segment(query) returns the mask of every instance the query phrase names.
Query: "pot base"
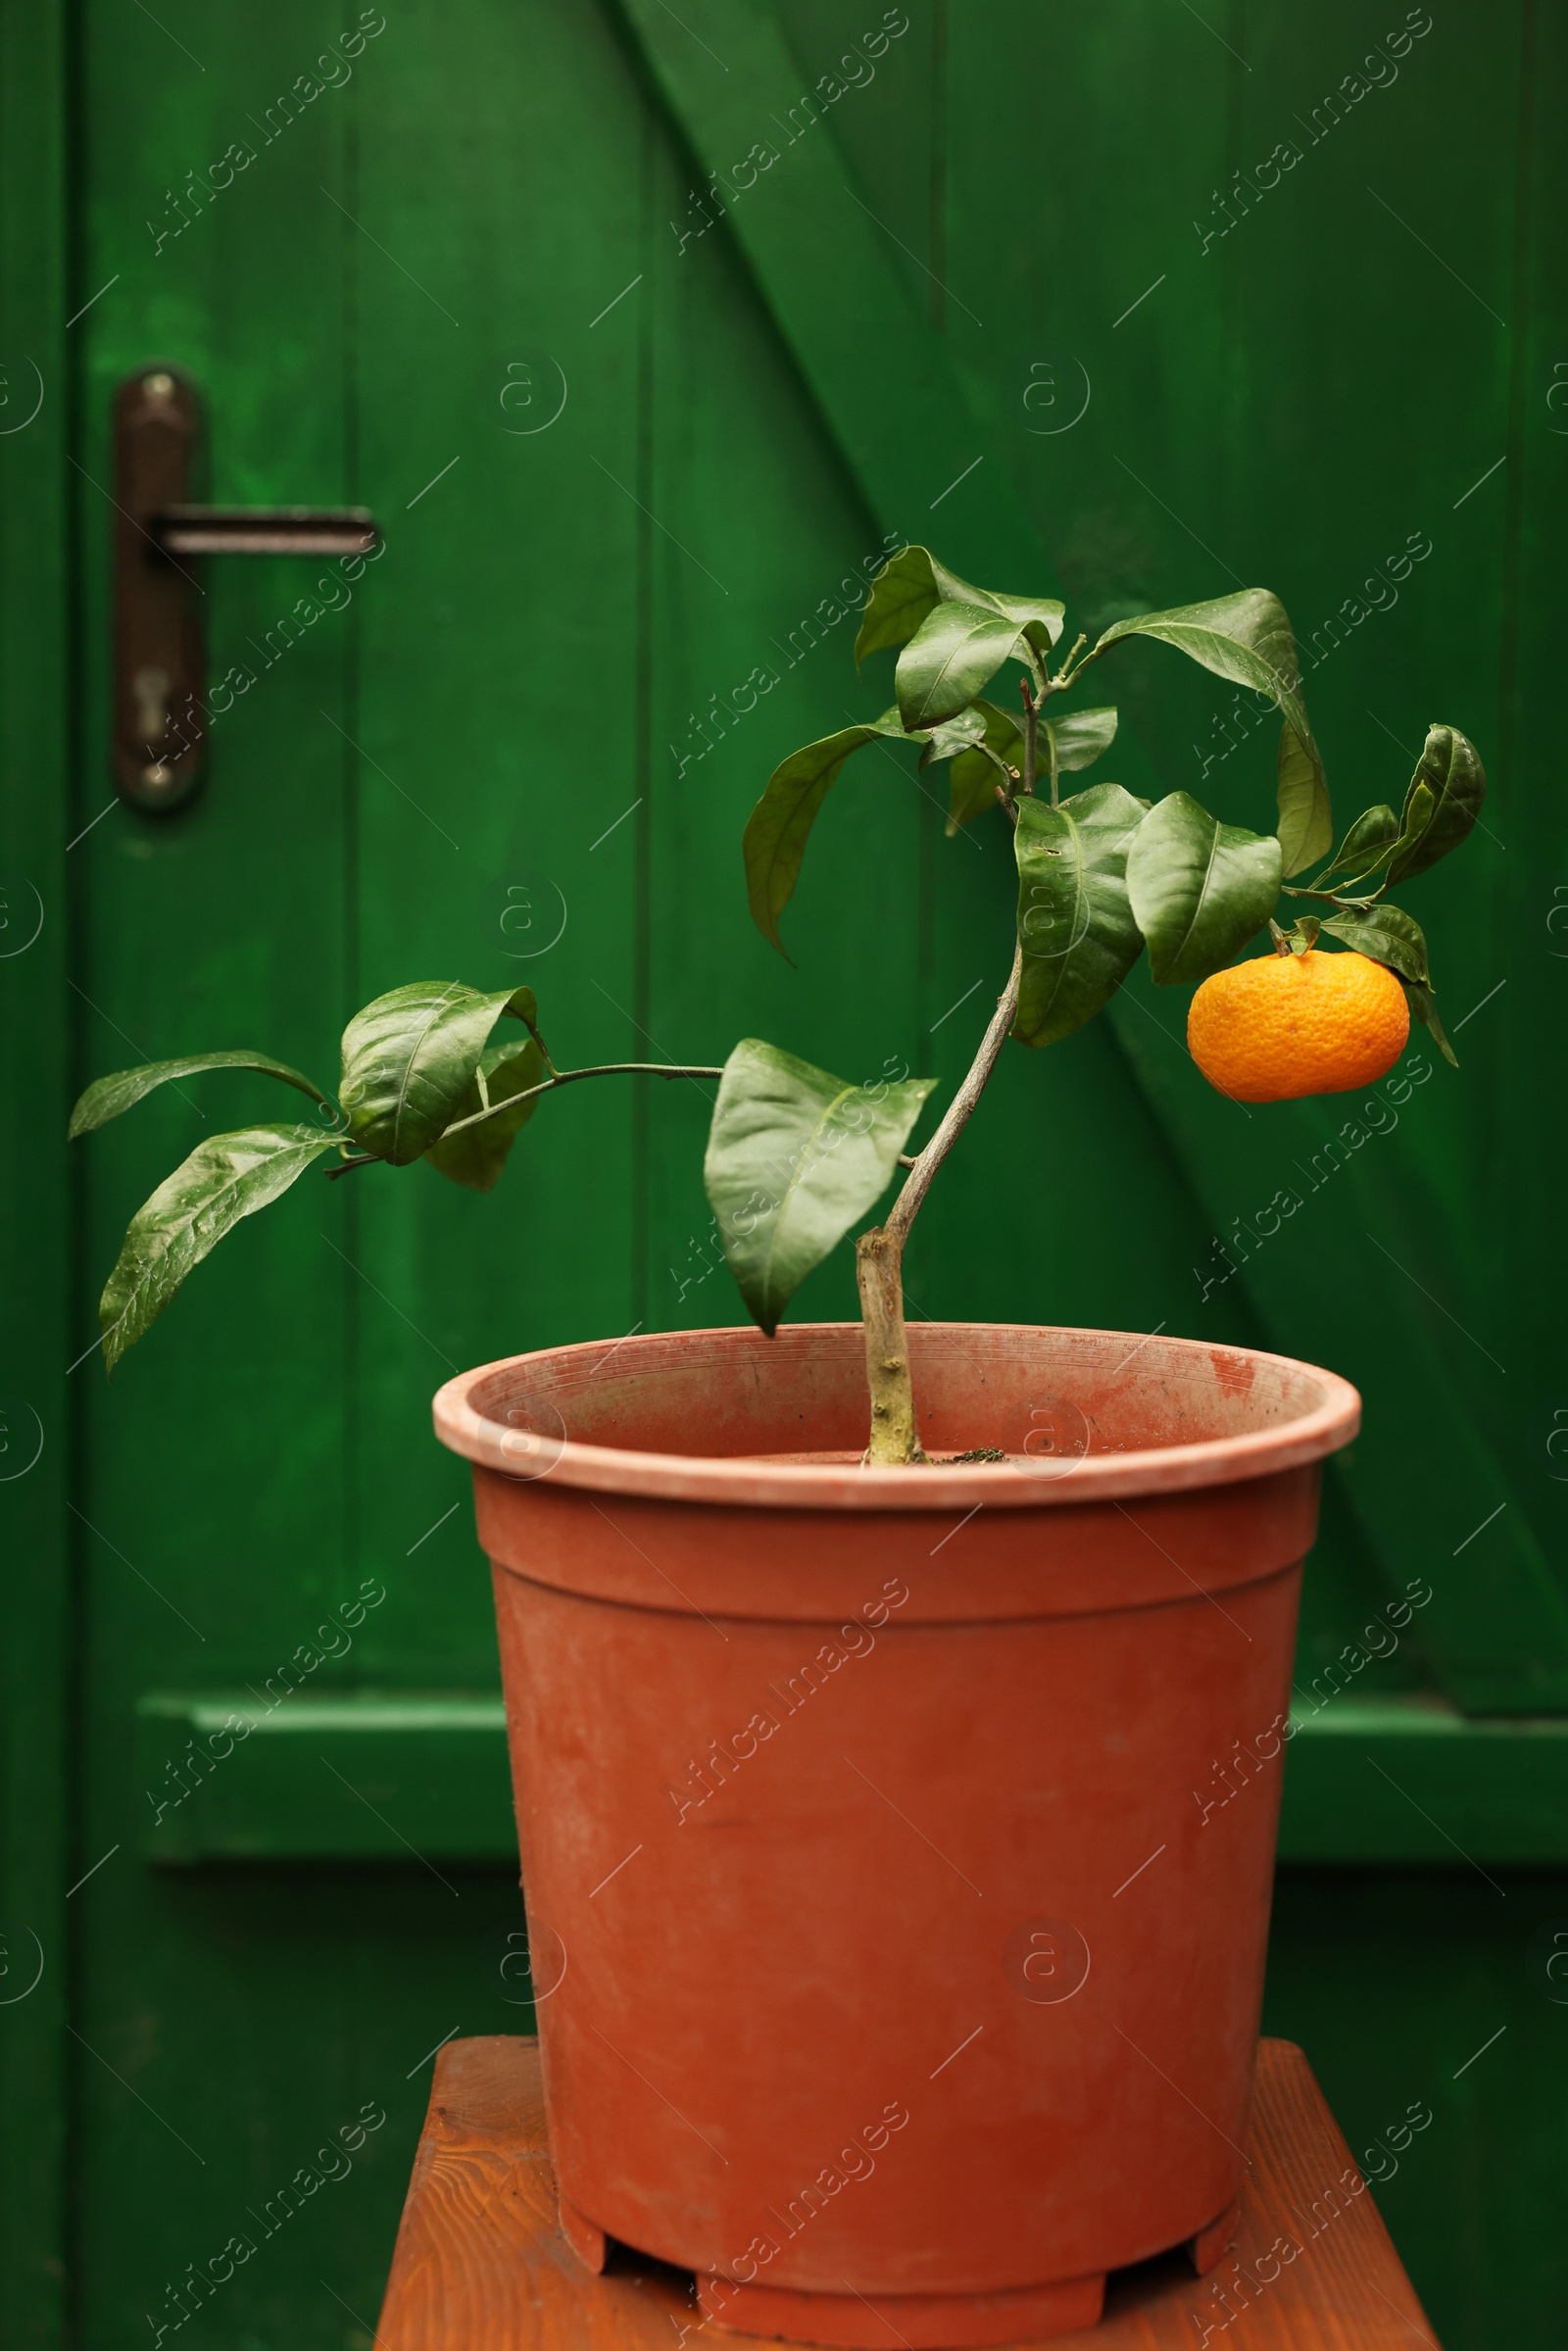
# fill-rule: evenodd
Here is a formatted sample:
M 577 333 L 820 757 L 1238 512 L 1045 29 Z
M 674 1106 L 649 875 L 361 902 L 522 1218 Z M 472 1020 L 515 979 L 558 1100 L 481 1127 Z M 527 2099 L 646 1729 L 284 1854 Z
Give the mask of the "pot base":
M 576 2256 L 593 2275 L 602 2275 L 605 2269 L 608 2255 L 608 2240 L 606 2232 L 564 2197 L 558 2197 L 559 2221 L 562 2233 Z
M 885 2351 L 889 2329 L 912 2351 L 946 2351 L 1046 2338 L 1094 2327 L 1101 2319 L 1107 2275 L 1102 2272 L 1046 2285 L 986 2294 L 882 2295 L 875 2304 L 856 2293 L 836 2294 L 745 2283 L 704 2275 L 694 2281 L 704 2317 L 729 2332 L 839 2347 L 844 2351 Z M 564 2198 L 558 2198 L 560 2229 L 578 2258 L 595 2275 L 604 2273 L 608 2250 L 607 2233 Z M 1240 2216 L 1239 2198 L 1185 2244 L 1195 2274 L 1204 2276 L 1217 2265 L 1236 2238 Z
M 959 2351 L 959 2347 L 1010 2344 L 1074 2332 L 1095 2326 L 1101 2318 L 1105 2285 L 1105 2272 L 1039 2286 L 988 2293 L 877 2296 L 875 2303 L 851 2291 L 841 2294 L 739 2283 L 721 2278 L 700 2277 L 697 2281 L 698 2302 L 705 2316 L 730 2332 L 777 2337 L 793 2342 L 848 2347 L 846 2351 L 888 2351 L 890 2334 L 915 2351 Z
M 1234 2241 L 1240 2223 L 1240 2198 L 1232 2201 L 1218 2217 L 1187 2242 L 1187 2251 L 1195 2273 L 1200 2278 L 1216 2267 Z

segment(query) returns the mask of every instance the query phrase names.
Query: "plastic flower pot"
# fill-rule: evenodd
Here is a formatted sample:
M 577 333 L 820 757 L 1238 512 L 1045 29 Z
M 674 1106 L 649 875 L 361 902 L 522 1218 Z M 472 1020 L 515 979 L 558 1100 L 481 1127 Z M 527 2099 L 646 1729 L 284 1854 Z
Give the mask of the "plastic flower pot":
M 702 1331 L 554 1349 L 480 1367 L 441 1389 L 434 1413 L 442 1441 L 473 1461 L 479 1538 L 492 1563 L 550 2130 L 566 2238 L 595 2267 L 611 2237 L 695 2272 L 703 2311 L 733 2330 L 881 2349 L 1009 2342 L 1094 2323 L 1106 2271 L 1184 2243 L 1218 2259 L 1244 2168 L 1300 1564 L 1314 1537 L 1320 1461 L 1355 1434 L 1359 1397 L 1337 1376 L 1275 1355 L 1134 1334 L 952 1324 L 910 1331 L 920 1437 L 929 1454 L 998 1447 L 1003 1460 L 864 1469 L 865 1367 L 858 1324 Z

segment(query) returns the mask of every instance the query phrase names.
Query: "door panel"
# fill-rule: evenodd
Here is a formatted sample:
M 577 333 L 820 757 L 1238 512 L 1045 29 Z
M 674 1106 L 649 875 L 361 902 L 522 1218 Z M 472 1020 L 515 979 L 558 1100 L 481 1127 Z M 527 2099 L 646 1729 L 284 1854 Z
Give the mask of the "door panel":
M 1561 591 L 1541 522 L 1568 442 L 1547 400 L 1561 336 L 1560 174 L 1539 125 L 1563 37 L 1528 11 L 1410 37 L 1394 80 L 1315 115 L 1380 31 L 1358 9 L 1233 11 L 1222 26 L 1129 0 L 1080 16 L 913 0 L 875 51 L 836 7 L 548 0 L 341 18 L 311 0 L 226 18 L 169 0 L 157 18 L 82 0 L 69 349 L 76 403 L 74 816 L 49 854 L 74 925 L 67 1003 L 81 1076 L 195 1047 L 253 1044 L 330 1080 L 342 1019 L 364 997 L 419 974 L 535 985 L 546 1036 L 564 1059 L 713 1059 L 756 1033 L 858 1079 L 908 1069 L 956 1082 L 1004 974 L 1012 861 L 999 823 L 944 838 L 941 786 L 872 750 L 847 767 L 814 835 L 778 958 L 746 916 L 738 833 L 776 759 L 891 696 L 888 657 L 852 675 L 855 583 L 890 537 L 932 541 L 964 574 L 1062 587 L 1075 626 L 1266 579 L 1292 610 L 1340 812 L 1398 792 L 1433 709 L 1475 732 L 1497 785 L 1485 833 L 1421 894 L 1464 1069 L 1436 1071 L 1330 1180 L 1303 1175 L 1345 1122 L 1336 1104 L 1246 1113 L 1202 1088 L 1182 1050 L 1183 1000 L 1135 978 L 1109 1018 L 1044 1056 L 1009 1053 L 915 1231 L 908 1289 L 916 1312 L 1168 1329 L 1319 1355 L 1363 1382 L 1368 1433 L 1329 1489 L 1303 1608 L 1291 1853 L 1386 1869 L 1396 1799 L 1336 1843 L 1351 1720 L 1442 1828 L 1455 1766 L 1409 1732 L 1446 1702 L 1528 1718 L 1485 1735 L 1461 1839 L 1484 1861 L 1556 1861 L 1528 1721 L 1568 1691 L 1553 1410 L 1568 1408 L 1549 1296 L 1551 1095 L 1537 1042 L 1557 991 L 1547 645 Z M 700 1181 L 706 1087 L 587 1084 L 543 1106 L 489 1199 L 418 1171 L 315 1175 L 228 1241 L 107 1386 L 90 1352 L 61 1391 L 74 1419 L 75 1746 L 68 2032 L 36 2018 L 70 2062 L 73 2323 L 84 2347 L 189 2320 L 191 2344 L 368 2343 L 435 2044 L 448 2033 L 527 2030 L 494 1727 L 495 1639 L 461 1469 L 428 1436 L 428 1395 L 454 1368 L 533 1345 L 735 1318 Z M 206 495 L 228 503 L 365 503 L 387 542 L 368 566 L 216 558 L 202 579 L 212 676 L 232 678 L 199 800 L 162 823 L 108 805 L 110 403 L 123 375 L 158 362 L 185 369 L 207 406 Z M 1110 772 L 1140 792 L 1182 786 L 1267 826 L 1273 746 L 1234 695 L 1155 647 L 1129 646 L 1099 673 L 1124 719 Z M 128 1211 L 201 1136 L 297 1108 L 255 1076 L 191 1080 L 76 1149 L 74 1361 Z M 1387 2023 L 1356 1975 L 1360 1910 L 1325 1876 L 1292 1892 L 1272 1996 L 1345 2082 Z M 1433 1592 L 1394 1654 L 1325 1701 L 1330 1666 L 1412 1575 Z M 1464 2256 L 1430 2247 L 1435 2320 L 1472 2343 L 1493 2257 L 1484 2229 Z M 255 1710 L 260 1732 L 194 1784 L 189 1743 L 219 1699 Z M 1224 232 L 1216 195 L 1289 137 L 1301 157 Z M 1486 2111 L 1454 2107 L 1441 2210 L 1479 2167 Z M 844 1250 L 803 1288 L 801 1315 L 855 1312 Z M 1414 536 L 1431 543 L 1382 610 L 1360 584 Z M 1254 1211 L 1290 1184 L 1302 1211 L 1260 1248 Z M 49 2340 L 43 2250 L 17 2340 Z M 779 160 L 736 201 L 732 166 L 761 137 Z M 189 2282 L 235 2237 L 255 2247 L 210 2294 Z M 1477 1929 L 1476 1994 L 1518 1958 Z M 195 178 L 241 145 L 250 157 L 215 198 Z M 840 88 L 808 131 L 799 100 Z

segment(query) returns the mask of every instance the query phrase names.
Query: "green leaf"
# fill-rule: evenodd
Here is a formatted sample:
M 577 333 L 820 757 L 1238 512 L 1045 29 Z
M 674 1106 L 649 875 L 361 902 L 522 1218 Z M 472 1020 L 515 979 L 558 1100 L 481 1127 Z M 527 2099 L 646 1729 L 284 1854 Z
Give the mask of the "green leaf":
M 891 555 L 872 582 L 854 652 L 858 668 L 872 651 L 906 642 L 943 596 L 935 583 L 933 559 L 923 547 L 906 546 Z
M 950 837 L 976 816 L 997 806 L 996 789 L 1001 779 L 993 760 L 978 749 L 961 750 L 953 761 L 950 783 L 950 812 L 946 830 Z M 984 742 L 1021 775 L 1025 759 L 1021 725 L 1007 712 L 983 700 L 972 706 L 984 720 Z
M 1474 826 L 1488 786 L 1482 763 L 1473 744 L 1457 729 L 1436 723 L 1429 728 L 1426 743 L 1406 799 L 1402 833 L 1410 833 L 1411 801 L 1422 786 L 1431 791 L 1436 805 L 1429 823 L 1412 839 L 1409 847 L 1397 849 L 1388 874 L 1391 886 L 1421 873 L 1460 844 Z
M 1364 811 L 1349 827 L 1338 852 L 1316 878 L 1312 887 L 1321 889 L 1331 877 L 1343 873 L 1357 878 L 1370 878 L 1388 858 L 1400 835 L 1400 819 L 1388 804 L 1379 804 Z
M 867 1089 L 854 1086 L 757 1039 L 738 1044 L 725 1065 L 713 1111 L 703 1174 L 727 1262 L 755 1321 L 771 1337 L 793 1292 L 883 1193 L 935 1079 L 920 1079 Z
M 906 731 L 930 727 L 955 714 L 975 699 L 1005 661 L 1017 654 L 1024 633 L 1016 619 L 962 603 L 942 603 L 933 609 L 899 658 L 895 678 L 899 709 Z
M 72 1115 L 69 1131 L 70 1140 L 96 1129 L 124 1112 L 156 1088 L 184 1076 L 220 1068 L 244 1069 L 273 1075 L 335 1112 L 335 1105 L 306 1076 L 269 1055 L 243 1051 L 232 1051 L 191 1055 L 143 1064 L 95 1080 L 79 1097 Z
M 1198 982 L 1224 966 L 1273 912 L 1282 881 L 1280 841 L 1221 824 L 1185 792 L 1174 793 L 1156 805 L 1138 829 L 1127 860 L 1127 886 L 1134 918 L 1148 943 L 1153 979 L 1164 985 Z
M 1332 821 L 1322 765 L 1299 692 L 1299 670 L 1293 631 L 1283 605 L 1271 592 L 1254 588 L 1163 612 L 1129 616 L 1105 631 L 1087 659 L 1098 659 L 1110 645 L 1130 635 L 1148 635 L 1180 649 L 1216 675 L 1270 696 L 1297 738 L 1297 748 L 1287 755 L 1282 744 L 1279 777 L 1282 851 L 1291 873 L 1327 849 L 1332 838 Z M 1321 836 L 1323 849 L 1311 852 L 1305 844 Z
M 1045 737 L 1054 738 L 1057 773 L 1086 769 L 1108 748 L 1117 730 L 1118 714 L 1116 708 L 1107 706 L 1069 712 L 1056 719 L 1043 718 L 1041 723 L 1040 763 L 1042 774 L 1050 775 L 1050 756 Z
M 1344 911 L 1324 920 L 1321 928 L 1361 954 L 1390 967 L 1403 980 L 1430 988 L 1427 947 L 1421 928 L 1410 916 L 1384 901 L 1363 910 Z
M 207 1139 L 155 1192 L 133 1218 L 99 1303 L 105 1361 L 110 1368 L 152 1324 L 192 1270 L 241 1218 L 253 1214 L 288 1189 L 313 1161 L 334 1146 L 336 1137 L 306 1125 L 264 1125 Z
M 1049 736 L 1055 735 L 1058 773 L 1085 768 L 1108 747 L 1117 729 L 1117 711 L 1108 707 L 1068 713 L 1056 720 L 1041 720 L 1038 747 L 1039 786 L 1050 774 Z M 997 768 L 981 752 L 960 749 L 954 760 L 948 835 L 996 805 Z M 1023 721 L 984 699 L 934 732 L 933 741 L 947 734 L 948 726 L 960 726 L 976 712 L 984 719 L 984 742 L 1021 775 L 1024 763 Z M 922 765 L 937 755 L 934 749 L 922 756 Z
M 810 828 L 843 764 L 852 754 L 879 736 L 907 739 L 895 711 L 889 711 L 875 722 L 855 724 L 791 754 L 775 770 L 746 824 L 743 843 L 749 902 L 754 919 L 765 938 L 783 954 L 777 919 L 795 890 Z
M 1437 805 L 1436 797 L 1430 786 L 1422 780 L 1413 780 L 1407 793 L 1401 817 L 1400 833 L 1390 854 L 1386 886 L 1392 884 L 1396 867 L 1405 870 L 1404 860 L 1416 852 L 1431 824 Z
M 919 730 L 908 739 L 925 741 L 919 761 L 920 767 L 952 759 L 983 739 L 987 730 L 986 706 L 975 704 L 928 730 Z
M 854 653 L 858 667 L 870 652 L 908 640 L 939 602 L 953 602 L 970 605 L 1013 618 L 1026 627 L 1036 650 L 1045 651 L 1060 637 L 1064 607 L 1053 599 L 1007 597 L 973 586 L 948 571 L 924 547 L 908 546 L 894 552 L 873 582 Z
M 514 1137 L 535 1111 L 541 1096 L 513 1101 L 543 1083 L 547 1075 L 540 1048 L 531 1038 L 520 1050 L 512 1044 L 488 1047 L 451 1123 L 489 1108 L 493 1113 L 475 1126 L 443 1138 L 427 1150 L 423 1156 L 448 1179 L 483 1193 L 492 1190 L 499 1179 Z M 483 1076 L 488 1101 L 481 1100 L 479 1078 Z M 514 1102 L 510 1110 L 496 1107 L 505 1101 Z
M 1298 696 L 1299 674 L 1294 636 L 1283 605 L 1271 592 L 1254 588 L 1161 612 L 1129 615 L 1104 632 L 1088 658 L 1096 659 L 1112 644 L 1130 635 L 1148 635 L 1180 649 L 1217 675 L 1269 695 L 1305 743 L 1311 734 Z
M 1114 783 L 1101 783 L 1069 799 L 1054 809 L 1039 798 L 1018 801 L 1014 849 L 1020 879 L 1017 925 L 1023 955 L 1017 1014 L 1010 1035 L 1027 1046 L 1044 1047 L 1073 1032 L 1095 1014 L 1121 984 L 1144 944 L 1131 910 L 1125 878 L 1128 850 L 1146 814 L 1145 804 Z
M 382 996 L 357 1013 L 343 1034 L 340 1097 L 354 1142 L 394 1165 L 408 1164 L 422 1155 L 457 1115 L 496 1021 L 504 1011 L 533 1026 L 537 1007 L 533 991 L 525 987 L 484 994 L 458 983 L 412 983 Z
M 1314 752 L 1309 753 L 1288 719 L 1283 722 L 1277 758 L 1276 793 L 1279 821 L 1276 829 L 1282 851 L 1282 869 L 1286 879 L 1326 856 L 1333 843 L 1333 815 L 1321 764 Z
M 1459 1066 L 1456 1055 L 1444 1030 L 1430 990 L 1425 986 L 1405 980 L 1400 976 L 1412 1016 L 1428 1029 L 1446 1059 L 1455 1068 Z

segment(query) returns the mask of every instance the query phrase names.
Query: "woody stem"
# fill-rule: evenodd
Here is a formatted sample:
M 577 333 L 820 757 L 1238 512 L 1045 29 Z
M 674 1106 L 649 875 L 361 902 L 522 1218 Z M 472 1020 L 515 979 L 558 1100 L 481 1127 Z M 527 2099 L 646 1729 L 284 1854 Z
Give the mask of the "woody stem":
M 917 1155 L 886 1223 L 860 1236 L 857 1244 L 858 1281 L 863 1317 L 871 1423 L 866 1461 L 878 1465 L 924 1462 L 917 1434 L 902 1290 L 902 1258 L 909 1230 L 935 1176 L 975 1108 L 1016 1014 L 1022 963 L 1021 944 L 1015 951 L 1009 978 L 970 1068 L 930 1142 Z

